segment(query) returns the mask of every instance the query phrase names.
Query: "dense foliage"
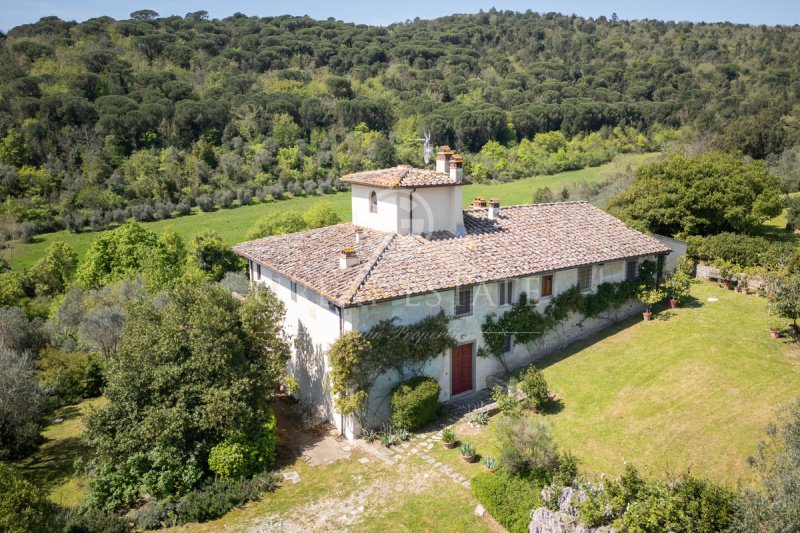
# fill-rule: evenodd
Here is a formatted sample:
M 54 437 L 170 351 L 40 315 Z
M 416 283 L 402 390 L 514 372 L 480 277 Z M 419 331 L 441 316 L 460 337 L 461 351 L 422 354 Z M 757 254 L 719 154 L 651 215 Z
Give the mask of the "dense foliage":
M 792 243 L 788 243 L 771 241 L 763 237 L 724 232 L 714 235 L 704 236 L 691 236 L 686 239 L 688 245 L 687 252 L 688 257 L 710 263 L 719 259 L 745 267 L 762 267 L 769 270 L 780 270 L 789 263 L 796 248 Z
M 239 13 L 222 20 L 210 20 L 202 10 L 182 17 L 135 13 L 127 21 L 101 17 L 75 24 L 52 17 L 11 29 L 0 41 L 0 199 L 18 238 L 30 238 L 32 232 L 64 227 L 77 231 L 135 218 L 140 221 L 185 214 L 193 204 L 206 210 L 291 194 L 331 191 L 341 173 L 419 160 L 419 134 L 431 131 L 435 144 L 447 144 L 479 155 L 466 161 L 474 176 L 507 179 L 526 173 L 572 168 L 605 160 L 614 152 L 660 147 L 660 129 L 690 126 L 700 131 L 721 131 L 718 146 L 760 157 L 797 145 L 795 106 L 800 98 L 797 28 L 593 19 L 552 14 L 489 11 L 376 27 L 302 17 L 248 17 Z
M 630 189 L 613 199 L 609 205 L 609 212 L 638 228 L 669 236 L 706 235 L 728 231 L 744 232 L 781 213 L 783 206 L 778 177 L 768 173 L 763 162 L 742 159 L 741 155 L 709 152 L 693 157 L 675 155 L 663 162 L 643 166 L 637 169 L 635 179 Z
M 504 471 L 500 470 L 495 473 L 480 472 L 470 480 L 472 490 L 475 496 L 492 516 L 496 520 L 511 533 L 527 533 L 531 511 L 540 505 L 541 500 L 540 493 L 543 485 L 540 481 L 511 475 Z
M 46 492 L 25 480 L 11 467 L 0 463 L 0 531 L 11 533 L 23 533 L 43 531 L 58 531 L 62 525 L 55 505 L 49 501 Z
M 641 476 L 636 468 L 628 463 L 623 474 L 617 478 L 602 480 L 596 484 L 585 483 L 582 488 L 587 492 L 587 498 L 577 503 L 580 520 L 590 527 L 609 525 L 625 531 L 657 532 L 662 531 L 698 531 L 707 532 L 726 531 L 730 525 L 734 510 L 735 493 L 730 489 L 707 480 L 693 477 L 687 474 L 680 478 L 669 480 L 646 479 Z
M 253 291 L 242 303 L 217 286 L 191 283 L 176 286 L 157 299 L 141 298 L 128 305 L 129 312 L 117 356 L 109 360 L 106 372 L 107 384 L 104 392 L 109 404 L 90 415 L 87 425 L 87 437 L 92 446 L 96 461 L 90 481 L 89 501 L 92 506 L 109 509 L 128 506 L 144 495 L 161 498 L 186 494 L 199 485 L 211 472 L 208 462 L 212 449 L 222 442 L 253 441 L 269 418 L 268 402 L 282 375 L 289 352 L 288 344 L 279 335 L 283 313 L 282 305 L 266 290 Z M 266 460 L 261 463 L 266 468 L 270 463 Z
M 419 429 L 436 417 L 439 405 L 439 397 L 441 389 L 437 380 L 419 376 L 405 381 L 396 386 L 392 392 L 391 401 L 391 420 L 395 427 L 410 430 Z

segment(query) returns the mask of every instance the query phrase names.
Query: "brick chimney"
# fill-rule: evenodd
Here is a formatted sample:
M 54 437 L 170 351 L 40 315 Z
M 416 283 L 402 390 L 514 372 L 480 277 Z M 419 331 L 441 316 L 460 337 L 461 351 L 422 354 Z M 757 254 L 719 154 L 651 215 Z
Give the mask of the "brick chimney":
M 439 151 L 436 156 L 436 172 L 441 173 L 448 173 L 450 168 L 450 162 L 453 152 L 449 146 L 445 145 L 440 147 Z
M 488 219 L 493 220 L 498 219 L 500 214 L 500 203 L 498 198 L 491 198 L 488 209 Z
M 471 207 L 476 208 L 484 208 L 488 205 L 487 204 L 486 200 L 482 197 L 478 196 L 471 203 Z
M 463 171 L 462 167 L 463 163 L 463 158 L 458 154 L 454 154 L 450 159 L 449 171 L 451 180 L 457 183 L 461 183 L 463 179 Z
M 339 265 L 340 269 L 346 269 L 356 265 L 360 262 L 359 261 L 355 251 L 355 248 L 351 247 L 346 247 L 341 250 L 339 258 Z

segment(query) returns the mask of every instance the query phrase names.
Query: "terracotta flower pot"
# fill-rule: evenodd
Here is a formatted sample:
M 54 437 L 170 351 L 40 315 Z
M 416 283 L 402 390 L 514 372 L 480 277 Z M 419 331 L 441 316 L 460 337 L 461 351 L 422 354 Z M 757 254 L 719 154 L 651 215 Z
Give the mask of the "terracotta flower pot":
M 748 294 L 749 292 L 749 288 L 745 286 L 741 287 L 740 288 L 740 292 L 743 294 Z
M 675 299 L 670 299 L 669 302 L 669 308 L 672 309 L 676 309 L 678 306 L 678 301 Z
M 472 463 L 475 461 L 476 457 L 477 456 L 473 454 L 471 455 L 461 455 L 462 460 L 463 460 L 467 463 Z
M 484 466 L 484 468 L 483 468 L 485 472 L 491 473 L 495 472 L 495 469 L 493 468 L 489 468 Z
M 770 334 L 773 339 L 777 339 L 781 338 L 782 335 L 781 331 L 777 330 L 770 330 Z
M 642 313 L 644 321 L 648 321 L 652 320 L 652 312 L 648 311 L 646 311 Z
M 734 285 L 731 283 L 733 282 L 725 282 L 725 288 L 728 290 L 734 290 Z
M 451 442 L 447 442 L 443 441 L 441 442 L 444 449 L 451 449 L 455 447 L 456 443 L 455 441 Z

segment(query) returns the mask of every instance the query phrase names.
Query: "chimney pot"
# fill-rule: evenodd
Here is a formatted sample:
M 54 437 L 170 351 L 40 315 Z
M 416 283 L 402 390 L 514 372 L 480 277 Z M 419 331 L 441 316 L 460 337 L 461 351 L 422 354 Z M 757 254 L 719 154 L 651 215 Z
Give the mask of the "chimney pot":
M 488 214 L 488 219 L 493 220 L 498 219 L 500 214 L 500 203 L 498 198 L 492 198 L 489 203 Z
M 339 265 L 340 269 L 346 269 L 356 265 L 359 263 L 354 247 L 346 247 L 341 250 L 339 258 Z
M 449 169 L 450 177 L 453 181 L 457 183 L 461 183 L 463 179 L 463 168 L 462 170 L 463 158 L 458 154 L 454 154 L 450 159 L 450 165 Z
M 440 148 L 436 156 L 436 172 L 441 173 L 448 173 L 450 168 L 450 162 L 453 152 L 448 145 L 444 145 L 440 147 Z

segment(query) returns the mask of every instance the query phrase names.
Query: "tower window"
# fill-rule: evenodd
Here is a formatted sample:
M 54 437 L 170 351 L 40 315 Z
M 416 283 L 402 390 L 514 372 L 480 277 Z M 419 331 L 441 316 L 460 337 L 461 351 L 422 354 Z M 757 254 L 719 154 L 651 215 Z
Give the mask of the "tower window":
M 375 191 L 370 192 L 369 205 L 369 209 L 371 213 L 377 213 L 378 207 L 377 195 Z

